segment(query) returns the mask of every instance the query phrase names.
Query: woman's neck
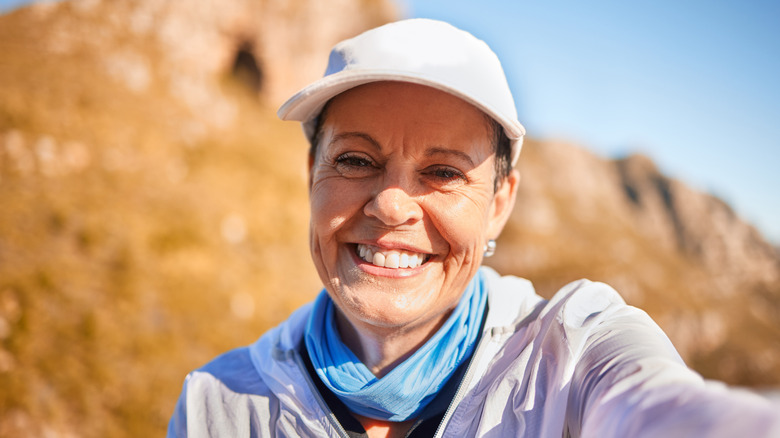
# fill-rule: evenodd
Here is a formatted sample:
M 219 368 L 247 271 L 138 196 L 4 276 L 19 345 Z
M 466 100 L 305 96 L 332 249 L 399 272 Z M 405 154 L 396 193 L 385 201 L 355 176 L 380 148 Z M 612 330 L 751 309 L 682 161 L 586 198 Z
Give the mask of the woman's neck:
M 409 329 L 365 327 L 357 328 L 338 312 L 337 317 L 337 326 L 343 341 L 370 371 L 380 379 L 418 350 L 441 326 L 450 314 L 444 314 L 440 319 L 426 326 L 416 327 Z

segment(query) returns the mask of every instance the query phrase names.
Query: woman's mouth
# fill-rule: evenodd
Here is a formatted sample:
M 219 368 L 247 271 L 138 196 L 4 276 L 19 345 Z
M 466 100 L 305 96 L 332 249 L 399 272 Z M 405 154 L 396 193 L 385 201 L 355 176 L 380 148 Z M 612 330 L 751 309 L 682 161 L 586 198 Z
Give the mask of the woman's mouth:
M 426 262 L 430 258 L 429 254 L 416 253 L 402 250 L 386 250 L 376 247 L 357 243 L 356 250 L 357 255 L 363 260 L 376 266 L 381 267 L 395 269 L 412 269 L 420 266 Z

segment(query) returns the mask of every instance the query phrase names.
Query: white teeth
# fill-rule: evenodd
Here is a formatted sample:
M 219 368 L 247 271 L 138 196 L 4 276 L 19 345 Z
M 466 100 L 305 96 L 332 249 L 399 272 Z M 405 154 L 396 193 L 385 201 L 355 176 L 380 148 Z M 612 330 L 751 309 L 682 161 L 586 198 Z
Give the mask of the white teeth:
M 399 267 L 402 268 L 408 268 L 409 266 L 409 255 L 403 252 L 400 256 L 399 261 Z
M 395 269 L 400 268 L 415 268 L 423 264 L 426 256 L 423 254 L 412 253 L 394 250 L 386 251 L 374 250 L 366 245 L 357 244 L 357 252 L 360 258 L 377 266 Z
M 385 256 L 381 252 L 377 252 L 373 254 L 373 256 L 372 263 L 377 266 L 382 267 L 386 266 L 385 265 Z
M 389 253 L 388 253 L 385 258 L 385 262 L 384 266 L 388 268 L 398 268 L 400 263 L 400 254 L 397 252 L 393 251 Z

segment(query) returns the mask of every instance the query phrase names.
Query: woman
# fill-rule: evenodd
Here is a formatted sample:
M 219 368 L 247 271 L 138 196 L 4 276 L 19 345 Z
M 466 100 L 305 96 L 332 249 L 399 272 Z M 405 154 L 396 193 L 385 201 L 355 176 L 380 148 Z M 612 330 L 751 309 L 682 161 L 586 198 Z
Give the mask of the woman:
M 491 253 L 514 204 L 519 176 L 514 168 L 524 133 L 498 59 L 482 41 L 445 23 L 428 20 L 406 20 L 374 29 L 334 47 L 325 77 L 293 96 L 278 112 L 283 119 L 301 121 L 310 143 L 311 254 L 325 289 L 316 299 L 250 346 L 226 353 L 189 375 L 169 428 L 169 436 L 469 436 L 703 436 L 769 436 L 780 431 L 780 422 L 767 402 L 752 396 L 709 386 L 687 369 L 665 335 L 643 312 L 625 305 L 617 293 L 606 285 L 582 281 L 570 284 L 549 301 L 540 299 L 526 280 L 501 276 L 480 264 Z

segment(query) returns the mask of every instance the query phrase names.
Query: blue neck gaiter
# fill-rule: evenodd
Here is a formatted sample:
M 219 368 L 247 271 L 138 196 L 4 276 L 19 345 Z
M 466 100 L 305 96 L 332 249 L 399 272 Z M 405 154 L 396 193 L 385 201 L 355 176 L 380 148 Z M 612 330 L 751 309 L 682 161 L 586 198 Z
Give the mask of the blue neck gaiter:
M 354 413 L 375 419 L 398 422 L 416 418 L 444 385 L 452 374 L 464 360 L 470 357 L 480 333 L 480 328 L 487 301 L 487 294 L 482 273 L 478 271 L 467 287 L 454 311 L 441 328 L 415 353 L 379 380 L 342 341 L 336 327 L 335 306 L 325 289 L 318 296 L 306 328 L 305 344 L 315 370 L 325 385 Z

